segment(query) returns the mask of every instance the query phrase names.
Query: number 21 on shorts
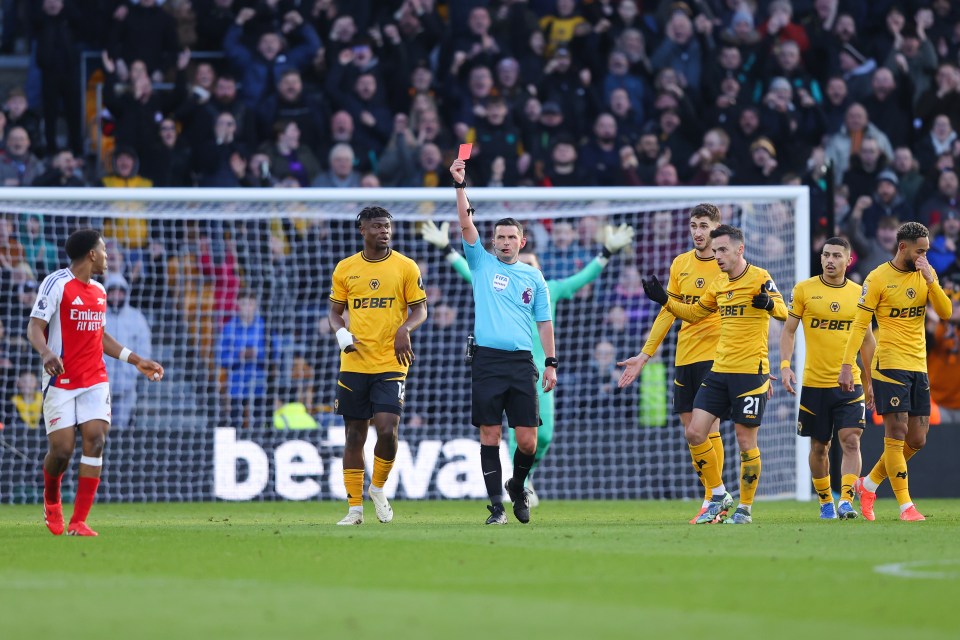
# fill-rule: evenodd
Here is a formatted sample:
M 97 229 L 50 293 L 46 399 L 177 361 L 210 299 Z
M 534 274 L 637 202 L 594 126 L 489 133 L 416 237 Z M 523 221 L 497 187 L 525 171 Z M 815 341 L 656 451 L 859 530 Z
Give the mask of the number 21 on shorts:
M 760 396 L 748 396 L 744 398 L 744 403 L 742 412 L 745 417 L 753 418 L 758 414 L 760 406 Z

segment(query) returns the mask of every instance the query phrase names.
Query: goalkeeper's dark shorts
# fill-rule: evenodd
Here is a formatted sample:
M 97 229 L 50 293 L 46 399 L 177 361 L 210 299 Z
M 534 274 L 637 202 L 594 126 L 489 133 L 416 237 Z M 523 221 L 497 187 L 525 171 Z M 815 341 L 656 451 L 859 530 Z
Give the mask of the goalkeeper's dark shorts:
M 540 377 L 529 351 L 508 351 L 478 346 L 472 364 L 472 425 L 477 426 L 501 425 L 505 411 L 509 427 L 535 427 L 541 424 L 539 416 L 539 400 L 536 386 Z
M 731 419 L 737 424 L 748 426 L 760 426 L 767 399 L 767 391 L 770 382 L 768 374 L 756 373 L 747 374 L 737 373 L 721 373 L 711 371 L 700 386 L 694 401 L 694 408 L 703 410 L 717 417 L 724 417 L 729 413 Z
M 863 429 L 865 425 L 865 400 L 862 386 L 856 385 L 853 392 L 842 391 L 839 386 L 820 388 L 804 386 L 801 389 L 798 423 L 798 436 L 809 437 L 826 444 L 831 441 L 835 432 L 845 428 L 856 428 Z
M 673 388 L 673 413 L 677 414 L 693 412 L 694 399 L 701 385 L 713 366 L 713 361 L 701 361 L 675 367 L 675 376 Z
M 405 374 L 400 372 L 390 372 L 370 374 L 366 373 L 341 371 L 338 377 L 334 412 L 348 420 L 369 420 L 377 413 L 389 413 L 402 416 L 405 390 Z

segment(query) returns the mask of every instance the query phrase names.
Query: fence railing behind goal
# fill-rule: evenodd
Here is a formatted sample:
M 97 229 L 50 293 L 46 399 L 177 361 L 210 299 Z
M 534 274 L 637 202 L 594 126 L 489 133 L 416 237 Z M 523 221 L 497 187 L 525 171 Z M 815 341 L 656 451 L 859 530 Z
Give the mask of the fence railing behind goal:
M 332 270 L 338 261 L 363 247 L 353 221 L 361 208 L 375 203 L 395 215 L 394 248 L 419 262 L 428 297 L 429 318 L 412 339 L 417 357 L 409 375 L 398 457 L 387 491 L 406 498 L 485 498 L 476 431 L 470 424 L 470 372 L 462 360 L 465 338 L 473 326 L 472 290 L 418 231 L 420 221 L 451 222 L 451 244 L 460 249 L 453 189 L 303 190 L 218 190 L 0 189 L 0 229 L 23 246 L 23 261 L 6 270 L 0 316 L 6 331 L 2 344 L 11 365 L 0 369 L 4 428 L 0 445 L 0 501 L 38 501 L 45 437 L 12 400 L 32 399 L 41 365 L 23 337 L 37 281 L 67 263 L 62 247 L 67 234 L 82 225 L 101 227 L 108 239 L 109 271 L 104 280 L 113 290 L 126 287 L 125 307 L 116 306 L 121 294 L 111 293 L 107 329 L 128 343 L 140 340 L 167 369 L 163 383 L 147 385 L 129 366 L 110 366 L 115 422 L 108 441 L 101 498 L 109 501 L 342 498 L 343 425 L 333 411 L 339 352 L 326 320 Z M 637 353 L 659 308 L 643 295 L 640 278 L 657 273 L 665 282 L 672 258 L 692 247 L 687 227 L 689 208 L 701 202 L 717 203 L 726 221 L 744 229 L 747 259 L 767 269 L 785 294 L 809 272 L 808 201 L 806 188 L 749 188 L 567 189 L 469 189 L 482 239 L 492 239 L 492 221 L 506 216 L 522 220 L 548 280 L 570 277 L 599 253 L 603 225 L 626 222 L 636 227 L 635 243 L 613 258 L 598 279 L 558 305 L 556 328 L 559 359 L 555 439 L 533 481 L 543 498 L 695 498 L 701 494 L 677 417 L 671 415 L 672 373 L 676 326 L 634 387 L 618 391 L 616 361 Z M 795 400 L 778 389 L 768 407 L 759 437 L 765 463 L 759 489 L 761 496 L 807 495 L 806 454 L 795 435 Z M 274 428 L 273 409 L 291 399 L 303 402 L 321 425 L 316 430 L 294 431 Z M 731 424 L 722 428 L 728 453 L 724 480 L 735 486 L 737 455 Z M 780 322 L 771 321 L 771 358 L 777 363 Z M 242 336 L 242 358 L 223 335 Z M 248 290 L 256 296 L 253 307 L 237 297 Z M 140 313 L 150 334 L 136 327 Z

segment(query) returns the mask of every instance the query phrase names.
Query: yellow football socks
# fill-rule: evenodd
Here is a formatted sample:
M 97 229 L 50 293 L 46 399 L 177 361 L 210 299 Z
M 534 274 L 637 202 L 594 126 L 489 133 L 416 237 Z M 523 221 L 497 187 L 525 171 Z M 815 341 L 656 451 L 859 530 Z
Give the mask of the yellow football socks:
M 355 507 L 362 506 L 363 498 L 364 469 L 347 469 L 343 469 L 344 483 L 346 489 L 349 507 Z
M 760 449 L 756 447 L 746 451 L 741 451 L 740 456 L 741 460 L 740 471 L 740 505 L 746 506 L 752 504 L 756 492 L 761 471 Z
M 820 504 L 825 504 L 833 502 L 829 476 L 819 478 L 813 478 L 813 485 Z
M 713 444 L 709 437 L 704 442 L 698 445 L 688 445 L 691 455 L 694 467 L 708 489 L 722 485 L 721 469 L 718 464 L 716 452 Z
M 385 460 L 378 457 L 374 456 L 374 462 L 372 476 L 371 486 L 375 487 L 379 489 L 384 486 L 394 463 L 394 460 Z
M 878 486 L 888 477 L 887 468 L 885 464 L 883 454 L 868 475 L 869 479 Z M 914 449 L 903 441 L 903 454 L 905 461 L 909 461 L 919 450 Z
M 717 464 L 722 476 L 722 472 L 724 465 L 724 451 L 722 437 L 718 430 L 717 432 L 708 433 L 708 442 L 712 443 L 713 445 L 717 460 Z M 705 492 L 704 499 L 708 501 L 712 498 L 712 492 L 710 487 L 705 485 Z
M 841 500 L 845 500 L 852 503 L 855 500 L 854 485 L 859 477 L 855 474 L 849 473 L 842 475 L 841 484 Z
M 891 438 L 884 438 L 884 448 L 882 458 L 896 498 L 899 504 L 903 505 L 911 502 L 908 489 L 907 466 L 904 450 L 904 441 Z

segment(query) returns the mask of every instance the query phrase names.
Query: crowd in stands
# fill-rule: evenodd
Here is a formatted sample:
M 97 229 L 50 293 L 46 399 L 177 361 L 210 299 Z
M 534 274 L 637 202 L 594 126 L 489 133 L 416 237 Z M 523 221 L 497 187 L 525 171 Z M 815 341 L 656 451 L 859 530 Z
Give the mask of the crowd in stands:
M 960 7 L 949 0 L 324 0 L 149 0 L 91 3 L 78 0 L 42 0 L 4 14 L 1 46 L 8 52 L 19 38 L 29 41 L 31 71 L 27 85 L 8 90 L 0 119 L 0 183 L 6 186 L 205 187 L 448 187 L 448 165 L 461 141 L 475 144 L 467 178 L 475 186 L 631 186 L 804 184 L 810 187 L 814 224 L 812 250 L 836 232 L 849 237 L 856 251 L 851 274 L 859 279 L 893 254 L 897 224 L 916 219 L 934 231 L 930 261 L 950 286 L 960 292 L 960 138 Z M 104 230 L 124 267 L 126 300 L 153 322 L 176 322 L 163 301 L 176 298 L 180 311 L 211 319 L 191 347 L 229 371 L 217 383 L 231 395 L 261 388 L 261 374 L 251 363 L 274 352 L 275 303 L 289 285 L 313 312 L 297 322 L 317 324 L 337 251 L 315 254 L 319 268 L 309 275 L 290 269 L 290 255 L 329 242 L 331 226 L 317 222 L 210 227 L 109 220 Z M 4 272 L 0 367 L 4 389 L 32 398 L 30 373 L 3 364 L 23 332 L 23 311 L 42 276 L 61 263 L 62 232 L 35 215 L 0 218 L 0 259 Z M 569 259 L 570 245 L 593 243 L 574 223 L 549 225 L 540 249 L 547 278 L 563 277 L 593 252 Z M 612 270 L 603 295 L 624 292 L 613 306 L 639 332 L 648 315 L 638 284 L 640 271 L 665 270 L 637 263 Z M 585 361 L 607 362 L 610 344 L 621 357 L 638 345 L 612 332 L 592 341 Z M 931 353 L 956 360 L 958 347 L 953 325 L 931 324 Z M 424 329 L 459 336 L 465 307 L 448 303 Z M 286 370 L 319 380 L 318 367 L 337 364 L 287 358 Z M 90 113 L 91 87 L 102 82 L 103 113 Z M 93 77 L 81 77 L 80 56 L 93 54 Z M 248 288 L 258 297 L 241 305 L 237 297 Z M 411 240 L 406 249 L 415 257 L 425 251 Z M 655 242 L 656 227 L 637 236 Z

